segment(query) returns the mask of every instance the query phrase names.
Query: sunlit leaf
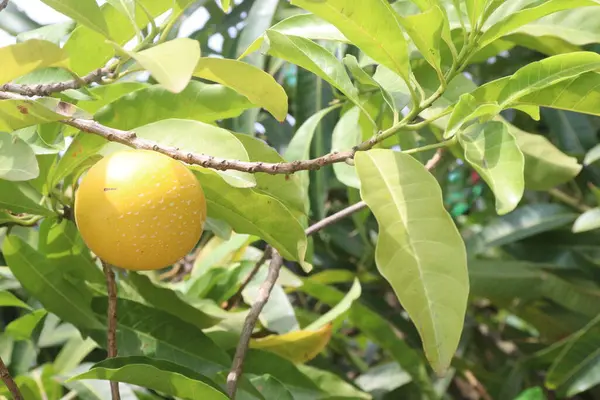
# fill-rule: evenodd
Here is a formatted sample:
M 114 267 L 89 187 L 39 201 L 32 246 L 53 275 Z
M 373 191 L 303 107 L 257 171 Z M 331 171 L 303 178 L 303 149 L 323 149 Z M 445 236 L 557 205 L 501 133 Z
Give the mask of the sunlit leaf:
M 31 339 L 34 330 L 47 314 L 47 311 L 44 309 L 39 309 L 24 315 L 8 324 L 5 329 L 5 332 L 10 335 L 16 340 L 26 340 Z
M 69 64 L 68 53 L 56 45 L 48 41 L 35 39 L 24 42 L 0 48 L 0 57 L 3 61 L 3 66 L 0 72 L 0 84 L 8 82 L 16 78 L 27 74 L 37 69 L 54 66 L 68 68 Z
M 257 339 L 252 339 L 250 343 L 250 347 L 273 352 L 296 363 L 304 363 L 309 361 L 318 355 L 327 346 L 332 334 L 332 324 L 327 324 L 317 330 L 311 330 L 305 329 L 298 331 L 289 332 L 281 335 L 272 335 Z
M 95 0 L 41 0 L 46 4 L 63 14 L 72 18 L 76 21 L 98 32 L 107 37 L 109 37 L 109 30 L 98 5 Z
M 22 301 L 10 292 L 6 291 L 0 291 L 0 307 L 18 307 L 27 309 L 31 311 L 31 307 Z
M 600 228 L 600 208 L 595 208 L 585 212 L 578 217 L 574 224 L 572 229 L 575 233 L 588 231 Z
M 353 285 L 349 291 L 340 302 L 333 307 L 326 313 L 304 328 L 305 330 L 318 329 L 329 323 L 336 323 L 345 316 L 350 309 L 355 300 L 359 298 L 361 294 L 361 286 L 358 279 L 354 279 Z
M 389 281 L 403 306 L 412 318 L 421 336 L 427 357 L 434 369 L 440 373 L 448 367 L 457 348 L 462 330 L 469 288 L 464 244 L 450 216 L 443 207 L 441 191 L 434 177 L 415 159 L 408 155 L 388 150 L 371 150 L 357 153 L 355 158 L 357 170 L 361 183 L 361 195 L 377 219 L 380 228 L 376 251 L 376 262 L 381 273 Z
M 360 110 L 357 106 L 348 111 L 340 118 L 333 131 L 332 136 L 332 151 L 346 151 L 358 145 L 362 140 L 362 129 L 359 123 Z M 348 186 L 356 188 L 360 188 L 360 182 L 354 166 L 348 165 L 344 163 L 336 163 L 333 167 L 336 176 L 338 180 Z
M 410 67 L 408 55 L 408 46 L 399 22 L 396 18 L 388 2 L 384 0 L 362 1 L 329 0 L 324 2 L 307 0 L 293 0 L 292 4 L 297 5 L 317 15 L 335 26 L 352 42 L 370 57 L 396 72 L 407 80 L 409 75 Z
M 54 215 L 53 211 L 39 204 L 41 196 L 32 186 L 26 183 L 20 183 L 12 182 L 0 179 L 0 206 L 15 213 L 28 213 L 47 216 L 51 216 Z
M 250 64 L 228 59 L 210 58 L 201 58 L 193 73 L 194 76 L 202 78 L 222 84 L 233 89 L 242 95 L 248 98 L 251 103 L 264 108 L 272 114 L 278 121 L 283 121 L 286 117 L 288 109 L 288 101 L 287 96 L 283 88 L 277 83 L 273 77 L 260 69 Z
M 200 49 L 197 41 L 187 38 L 178 38 L 160 44 L 137 53 L 129 53 L 143 68 L 149 71 L 154 78 L 164 87 L 168 90 L 174 93 L 179 93 L 185 89 L 189 82 L 200 58 Z

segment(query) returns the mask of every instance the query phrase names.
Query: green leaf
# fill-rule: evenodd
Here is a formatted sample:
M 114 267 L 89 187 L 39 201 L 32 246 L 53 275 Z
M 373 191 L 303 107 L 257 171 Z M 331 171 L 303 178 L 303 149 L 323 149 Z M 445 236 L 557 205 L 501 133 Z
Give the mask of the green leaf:
M 360 302 L 356 300 L 350 310 L 350 322 L 358 328 L 377 345 L 388 351 L 403 369 L 408 372 L 423 392 L 434 398 L 433 389 L 421 356 L 403 340 L 399 339 L 395 329 L 388 320 Z M 298 289 L 332 307 L 342 301 L 344 294 L 333 287 L 318 283 L 308 279 L 303 279 L 303 285 Z
M 311 72 L 320 77 L 342 92 L 349 99 L 359 106 L 362 107 L 358 98 L 358 92 L 352 83 L 342 63 L 334 55 L 324 48 L 310 40 L 296 36 L 287 36 L 276 31 L 268 30 L 266 33 L 267 43 L 267 47 L 266 51 L 271 55 L 282 59 L 299 66 Z
M 566 183 L 575 177 L 581 172 L 582 166 L 578 163 L 576 158 L 567 156 L 557 148 L 545 137 L 541 135 L 528 133 L 519 129 L 513 125 L 509 124 L 509 129 L 513 136 L 515 136 L 519 147 L 525 158 L 525 187 L 532 190 L 548 190 L 560 184 Z
M 47 311 L 44 309 L 38 309 L 19 318 L 9 323 L 5 328 L 5 332 L 11 336 L 16 340 L 30 340 L 34 330 L 42 320 L 47 314 Z
M 103 107 L 111 103 L 128 94 L 149 86 L 145 83 L 132 81 L 126 81 L 124 82 L 116 82 L 109 85 L 102 85 L 94 87 L 89 90 L 91 94 L 95 97 L 93 100 L 85 101 L 78 101 L 77 106 L 95 116 L 96 117 L 98 111 Z
M 231 10 L 231 0 L 216 0 L 218 4 L 219 3 L 220 4 L 223 11 L 228 12 Z
M 595 146 L 587 152 L 584 159 L 583 164 L 587 166 L 592 164 L 599 160 L 600 160 L 600 144 L 598 144 Z
M 200 59 L 200 49 L 197 41 L 187 38 L 177 38 L 146 49 L 137 53 L 129 53 L 144 69 L 148 70 L 155 79 L 165 88 L 173 93 L 179 93 L 185 89 L 189 82 Z
M 299 176 L 297 174 L 287 175 L 273 175 L 265 173 L 255 173 L 256 184 L 254 190 L 273 197 L 279 200 L 298 216 L 304 215 L 304 206 L 306 200 L 303 193 Z M 250 135 L 235 133 L 236 138 L 242 143 L 248 153 L 250 161 L 276 163 L 285 162 L 285 160 L 277 151 L 261 140 Z
M 88 249 L 83 240 L 75 223 L 66 219 L 59 221 L 57 217 L 45 218 L 39 228 L 40 235 L 38 247 L 38 251 L 43 254 L 47 259 L 60 264 L 64 273 L 68 273 L 82 280 L 98 284 L 105 284 L 105 279 L 104 274 L 92 258 Z
M 92 29 L 107 37 L 110 37 L 107 25 L 99 8 L 95 0 L 42 0 L 44 3 L 65 15 L 72 18 L 79 23 Z
M 445 16 L 442 10 L 439 6 L 434 6 L 422 13 L 406 17 L 398 16 L 399 21 L 406 30 L 415 45 L 429 64 L 442 75 L 441 66 L 440 41 L 442 37 L 442 33 L 447 23 Z
M 288 36 L 299 36 L 307 39 L 320 40 L 328 40 L 342 42 L 348 42 L 348 40 L 335 26 L 313 14 L 298 14 L 287 18 L 270 27 L 269 30 L 278 32 Z M 256 42 L 248 47 L 257 46 Z M 263 41 L 262 37 L 256 41 Z
M 249 161 L 248 154 L 239 140 L 229 131 L 204 122 L 180 119 L 166 119 L 135 128 L 137 136 L 146 139 L 155 141 L 164 146 L 171 146 L 200 154 L 204 154 L 222 158 Z M 252 174 L 233 170 L 216 171 L 229 184 L 235 187 L 253 187 L 256 182 Z M 114 142 L 110 142 L 102 149 L 101 154 L 105 156 L 117 150 L 129 149 L 127 146 Z M 192 169 L 201 170 L 207 169 L 197 166 L 191 166 Z
M 67 68 L 69 67 L 68 53 L 53 43 L 43 40 L 34 39 L 24 42 L 0 48 L 0 57 L 3 61 L 2 68 L 0 72 L 0 84 L 8 82 L 16 78 L 27 74 L 35 70 L 53 66 Z
M 140 126 L 166 119 L 175 118 L 211 122 L 218 120 L 237 117 L 245 110 L 255 106 L 245 97 L 228 88 L 221 85 L 209 85 L 193 80 L 181 93 L 174 94 L 160 86 L 152 86 L 134 91 L 119 98 L 100 109 L 95 115 L 95 119 L 104 125 L 125 130 L 130 130 Z M 138 112 L 141 108 L 145 112 Z
M 600 208 L 595 208 L 585 212 L 578 217 L 574 224 L 572 229 L 574 233 L 584 232 L 600 228 Z
M 125 299 L 118 299 L 117 309 L 121 311 L 117 312 L 117 321 L 119 328 L 117 334 L 117 341 L 119 345 L 119 354 L 123 356 L 146 356 L 165 360 L 176 363 L 203 374 L 212 376 L 227 368 L 230 362 L 230 357 L 198 328 L 169 313 L 153 307 Z M 92 299 L 92 307 L 97 318 L 105 320 L 107 315 L 108 297 L 103 296 Z M 106 332 L 104 327 L 99 329 L 86 330 L 97 343 L 106 348 Z
M 61 41 L 74 29 L 76 24 L 75 21 L 67 21 L 43 26 L 40 28 L 26 31 L 19 33 L 16 37 L 17 43 L 22 43 L 32 39 L 36 39 L 48 41 L 60 46 Z
M 361 294 L 361 288 L 360 281 L 355 278 L 352 286 L 348 293 L 344 297 L 344 298 L 326 313 L 304 328 L 304 330 L 315 330 L 320 328 L 329 323 L 335 323 L 343 318 L 351 307 L 355 300 L 359 298 Z
M 320 369 L 307 365 L 298 365 L 298 369 L 316 383 L 321 390 L 326 393 L 332 398 L 357 399 L 372 399 L 371 395 L 361 391 L 332 372 Z
M 458 139 L 465 152 L 465 158 L 490 186 L 496 198 L 496 211 L 501 215 L 508 213 L 517 207 L 524 193 L 524 157 L 517 144 L 516 140 L 505 123 L 494 121 L 483 124 L 475 124 L 458 134 Z
M 550 368 L 546 377 L 545 383 L 548 388 L 552 389 L 556 389 L 577 375 L 582 373 L 586 369 L 593 368 L 596 366 L 600 353 L 596 344 L 600 338 L 600 332 L 597 327 L 600 322 L 600 318 L 596 317 L 589 322 L 584 328 L 572 335 Z
M 267 399 L 295 400 L 294 398 L 285 386 L 277 379 L 270 375 L 263 375 L 258 377 L 251 379 L 252 384 L 259 389 L 262 395 Z
M 361 115 L 359 107 L 354 107 L 349 110 L 340 118 L 335 127 L 332 134 L 332 140 L 331 151 L 346 151 L 353 148 L 361 142 L 363 137 L 362 128 L 359 121 Z M 360 182 L 354 166 L 348 165 L 344 163 L 337 163 L 333 165 L 334 172 L 338 180 L 348 186 L 360 189 Z
M 472 27 L 476 26 L 486 7 L 486 2 L 488 1 L 482 0 L 466 0 L 465 2 L 470 23 Z
M 3 180 L 0 180 L 0 206 L 15 213 L 27 213 L 46 216 L 50 216 L 54 215 L 53 211 L 39 204 L 38 205 L 41 195 L 32 187 L 26 183 L 15 183 Z
M 28 293 L 40 301 L 46 310 L 55 314 L 65 321 L 70 322 L 81 328 L 103 328 L 92 312 L 90 305 L 91 299 L 91 293 L 81 282 L 74 284 L 69 274 L 64 273 L 62 265 L 58 263 L 52 263 L 35 250 L 19 237 L 14 235 L 9 235 L 4 239 L 3 248 L 3 254 L 11 271 Z
M 0 132 L 0 179 L 12 181 L 26 181 L 36 178 L 39 174 L 39 169 L 36 157 L 31 147 L 20 138 L 4 132 Z
M 78 367 L 88 354 L 98 347 L 96 343 L 89 337 L 84 339 L 79 335 L 77 335 L 68 340 L 62 348 L 54 360 L 53 367 L 57 374 L 67 373 Z
M 68 379 L 71 381 L 86 379 L 98 379 L 122 382 L 149 388 L 169 395 L 191 400 L 201 398 L 220 400 L 227 400 L 228 398 L 215 382 L 198 373 L 174 363 L 161 360 L 156 360 L 146 357 L 117 357 L 96 364 L 88 371 Z
M 356 384 L 363 390 L 367 392 L 391 392 L 400 387 L 411 382 L 411 376 L 405 371 L 401 367 L 398 363 L 391 362 L 383 364 L 370 368 L 355 379 Z
M 236 91 L 248 99 L 253 104 L 264 108 L 272 114 L 277 120 L 281 121 L 285 120 L 288 110 L 288 99 L 284 89 L 277 83 L 273 77 L 262 70 L 250 64 L 228 59 L 212 58 L 201 58 L 192 75 L 211 81 L 222 84 Z
M 443 206 L 441 190 L 433 176 L 415 159 L 408 155 L 388 150 L 372 150 L 357 153 L 355 160 L 361 184 L 361 196 L 375 215 L 380 228 L 376 251 L 376 263 L 381 273 L 391 284 L 401 303 L 413 320 L 422 339 L 426 355 L 433 368 L 439 373 L 447 369 L 457 348 L 462 330 L 469 288 L 464 244 L 452 219 Z
M 394 12 L 386 0 L 381 0 L 348 2 L 344 0 L 329 0 L 324 2 L 308 0 L 293 0 L 292 4 L 299 6 L 315 14 L 334 25 L 353 43 L 362 50 L 365 54 L 394 71 L 408 81 L 410 70 L 408 51 L 408 46 L 402 30 Z
M 101 158 L 97 153 L 106 145 L 107 140 L 100 136 L 83 132 L 79 132 L 74 139 L 63 156 L 59 160 L 51 170 L 48 177 L 49 186 L 53 187 L 66 177 L 75 172 L 83 172 L 79 169 L 90 166 Z
M 586 6 L 598 5 L 594 1 L 588 0 L 550 0 L 542 2 L 536 6 L 526 8 L 517 12 L 511 13 L 503 19 L 494 23 L 491 27 L 487 28 L 478 42 L 479 48 L 483 48 L 488 44 L 503 36 L 508 34 L 517 29 L 527 24 L 550 14 L 563 10 Z
M 39 101 L 29 100 L 0 100 L 0 114 L 2 117 L 0 120 L 0 130 L 9 132 L 33 125 L 41 124 L 47 122 L 58 121 L 67 117 L 62 115 L 43 105 Z M 45 99 L 51 101 L 55 99 Z
M 579 216 L 569 209 L 557 204 L 530 204 L 518 208 L 510 214 L 499 217 L 486 225 L 482 230 L 467 241 L 467 247 L 475 253 L 480 252 L 487 248 L 505 245 L 540 233 L 558 228 L 574 221 Z
M 0 307 L 18 307 L 27 309 L 31 311 L 31 307 L 22 301 L 10 292 L 6 291 L 0 291 Z
M 310 158 L 310 150 L 312 141 L 319 124 L 327 114 L 337 108 L 337 106 L 332 106 L 325 109 L 321 110 L 314 114 L 299 127 L 289 144 L 284 154 L 284 158 L 289 161 L 305 160 Z M 306 197 L 308 195 L 309 179 L 308 171 L 301 171 L 297 173 L 300 177 L 300 182 Z
M 236 232 L 256 235 L 275 247 L 285 259 L 298 261 L 302 263 L 305 255 L 307 243 L 303 228 L 294 216 L 279 200 L 251 189 L 232 188 L 227 186 L 224 181 L 213 173 L 207 174 L 197 175 L 202 185 L 206 196 L 209 216 L 226 221 Z
M 169 313 L 176 316 L 180 319 L 195 326 L 199 329 L 206 329 L 216 324 L 218 319 L 201 311 L 191 305 L 181 298 L 175 290 L 170 289 L 154 285 L 150 279 L 146 276 L 138 273 L 131 273 L 128 277 L 128 281 L 149 305 L 151 305 L 158 309 Z

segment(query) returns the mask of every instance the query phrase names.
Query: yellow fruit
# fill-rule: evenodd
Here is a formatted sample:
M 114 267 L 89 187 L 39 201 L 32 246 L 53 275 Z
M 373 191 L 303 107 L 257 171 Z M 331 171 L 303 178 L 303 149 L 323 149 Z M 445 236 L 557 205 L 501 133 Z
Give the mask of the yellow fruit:
M 206 204 L 203 190 L 192 172 L 180 162 L 156 152 L 141 150 L 115 152 L 93 165 L 84 177 L 75 196 L 74 212 L 77 225 L 86 244 L 99 257 L 109 264 L 129 270 L 153 270 L 167 267 L 185 256 L 197 243 L 201 235 L 206 217 Z

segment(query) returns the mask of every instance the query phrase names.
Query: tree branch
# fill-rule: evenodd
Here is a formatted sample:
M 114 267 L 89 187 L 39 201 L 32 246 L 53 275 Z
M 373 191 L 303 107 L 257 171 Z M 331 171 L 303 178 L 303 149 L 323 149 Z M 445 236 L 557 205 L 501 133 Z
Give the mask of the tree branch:
M 26 96 L 48 96 L 53 93 L 61 92 L 70 89 L 78 89 L 94 82 L 100 82 L 103 77 L 109 76 L 112 72 L 112 68 L 108 67 L 104 67 L 91 72 L 88 74 L 80 78 L 67 81 L 46 84 L 28 85 L 24 84 L 6 83 L 0 86 L 0 91 L 15 93 Z
M 118 352 L 116 336 L 117 316 L 117 290 L 114 273 L 111 267 L 105 262 L 101 260 L 104 272 L 106 277 L 108 296 L 108 311 L 107 315 L 108 325 L 107 334 L 108 354 L 108 358 L 112 358 L 117 356 Z M 119 382 L 110 381 L 112 400 L 120 400 Z
M 13 379 L 7 367 L 4 363 L 0 357 L 0 376 L 2 380 L 9 390 L 12 395 L 14 400 L 24 400 L 24 398 L 18 387 L 16 383 Z
M 234 400 L 237 389 L 237 384 L 242 372 L 244 360 L 248 349 L 251 336 L 257 320 L 261 312 L 268 300 L 271 292 L 279 275 L 280 270 L 283 263 L 283 258 L 274 248 L 271 253 L 271 262 L 269 266 L 268 274 L 266 279 L 261 285 L 259 289 L 258 296 L 255 302 L 252 306 L 245 320 L 242 332 L 236 350 L 231 369 L 227 377 L 227 391 L 230 398 Z

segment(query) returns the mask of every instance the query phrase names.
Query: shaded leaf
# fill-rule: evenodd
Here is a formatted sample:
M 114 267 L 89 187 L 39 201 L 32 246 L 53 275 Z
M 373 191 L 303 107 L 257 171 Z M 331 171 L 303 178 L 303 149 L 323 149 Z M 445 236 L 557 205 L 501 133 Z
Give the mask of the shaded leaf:
M 332 134 L 332 143 L 331 151 L 346 151 L 353 148 L 361 142 L 363 137 L 362 128 L 359 123 L 360 115 L 360 110 L 357 106 L 348 111 L 340 118 L 335 127 Z M 348 165 L 344 163 L 337 163 L 333 165 L 334 172 L 338 180 L 348 186 L 360 189 L 360 182 L 354 166 Z
M 0 179 L 12 181 L 26 181 L 36 178 L 40 173 L 36 157 L 31 147 L 20 138 L 4 132 L 0 132 Z
M 309 325 L 304 328 L 306 330 L 318 329 L 329 323 L 336 323 L 337 321 L 345 316 L 353 304 L 361 295 L 361 288 L 360 281 L 355 278 L 352 286 L 348 293 L 344 297 L 344 298 L 327 312 Z
M 271 375 L 263 375 L 251 379 L 252 384 L 259 389 L 263 396 L 267 399 L 293 400 L 294 398 L 285 386 L 279 381 Z
M 15 276 L 26 290 L 30 294 L 40 301 L 46 310 L 55 314 L 65 321 L 71 322 L 81 328 L 101 328 L 101 324 L 94 315 L 91 309 L 91 293 L 86 287 L 72 282 L 68 275 L 63 272 L 60 264 L 52 263 L 31 247 L 19 237 L 14 235 L 10 235 L 5 238 L 2 249 L 8 265 Z
M 508 213 L 518 206 L 524 191 L 524 157 L 517 144 L 516 140 L 504 123 L 495 121 L 491 121 L 484 124 L 475 124 L 458 134 L 458 139 L 465 152 L 465 158 L 490 186 L 496 198 L 496 211 L 501 215 Z
M 199 398 L 219 399 L 228 400 L 227 396 L 217 384 L 204 376 L 189 369 L 171 362 L 137 356 L 139 357 L 119 357 L 107 360 L 96 364 L 88 371 L 68 379 L 71 382 L 76 380 L 91 379 L 100 379 L 128 383 L 153 389 L 170 395 L 192 400 Z
M 10 335 L 16 340 L 26 340 L 31 339 L 34 330 L 37 326 L 47 314 L 47 311 L 44 309 L 39 309 L 24 315 L 8 324 L 5 329 L 5 332 Z
M 49 216 L 55 215 L 53 211 L 39 204 L 41 196 L 32 186 L 26 183 L 16 183 L 0 179 L 0 206 L 15 213 L 29 213 L 38 215 Z
M 448 367 L 456 351 L 462 330 L 469 288 L 464 244 L 450 216 L 443 206 L 441 191 L 434 177 L 416 160 L 408 155 L 387 150 L 371 150 L 357 153 L 355 158 L 357 170 L 361 181 L 361 195 L 377 219 L 380 228 L 376 251 L 376 262 L 381 273 L 389 281 L 400 301 L 413 320 L 421 336 L 428 360 L 437 372 L 442 372 Z
M 370 395 L 361 391 L 334 373 L 307 365 L 298 365 L 298 369 L 312 380 L 323 391 L 329 394 L 329 398 L 360 399 L 373 399 Z
M 31 307 L 22 301 L 10 292 L 6 291 L 0 291 L 0 307 L 18 307 L 26 309 L 31 310 Z
M 286 118 L 288 109 L 288 102 L 287 95 L 282 87 L 277 83 L 273 77 L 262 70 L 250 64 L 228 59 L 210 58 L 201 58 L 192 75 L 198 77 L 222 84 L 233 89 L 247 98 L 253 104 L 264 108 L 272 114 L 277 120 L 282 121 Z

